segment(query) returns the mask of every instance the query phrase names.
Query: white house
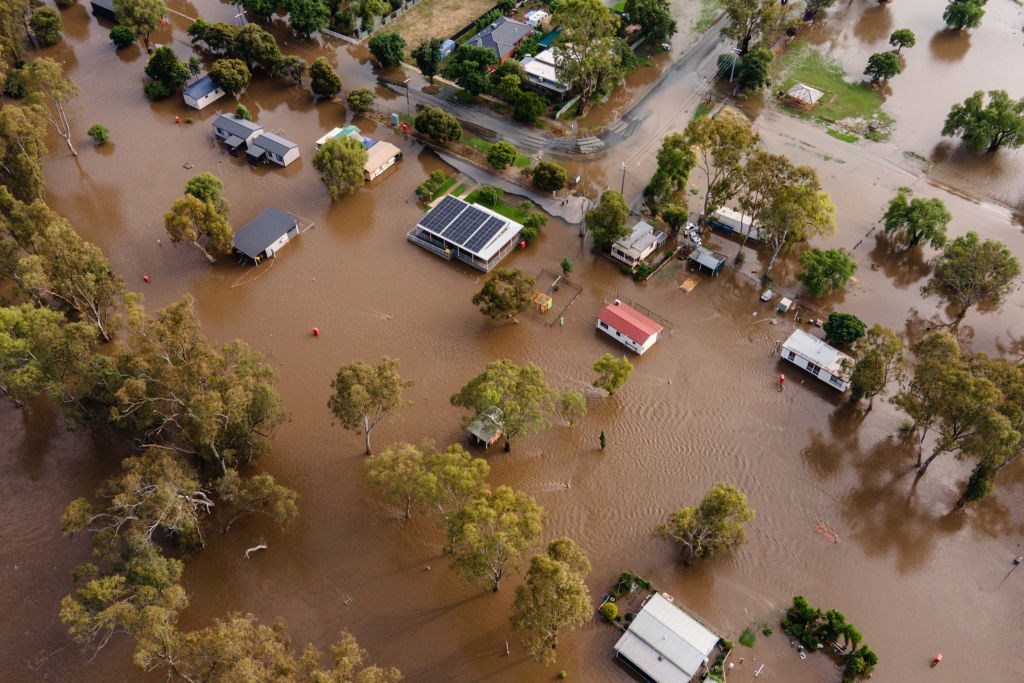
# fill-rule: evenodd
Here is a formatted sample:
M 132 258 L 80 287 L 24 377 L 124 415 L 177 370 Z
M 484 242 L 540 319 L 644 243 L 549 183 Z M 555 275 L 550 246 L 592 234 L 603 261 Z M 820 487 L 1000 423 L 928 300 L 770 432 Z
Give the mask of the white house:
M 402 156 L 402 152 L 397 146 L 385 141 L 378 141 L 369 147 L 367 151 L 367 160 L 364 166 L 364 175 L 367 180 L 372 180 L 396 163 Z
M 216 137 L 227 145 L 233 153 L 241 151 L 243 145 L 248 147 L 263 130 L 263 126 L 248 120 L 237 118 L 234 114 L 228 113 L 219 116 L 212 124 Z
M 642 220 L 632 227 L 632 233 L 629 237 L 616 241 L 611 248 L 611 256 L 633 268 L 642 262 L 666 241 L 667 237 L 663 231 L 654 231 L 654 227 Z
M 287 166 L 301 155 L 297 144 L 273 133 L 264 132 L 256 138 L 249 146 L 247 153 L 250 163 L 261 163 L 265 160 L 269 160 L 281 166 Z
M 318 151 L 320 147 L 329 140 L 340 136 L 347 135 L 359 141 L 362 141 L 362 135 L 358 127 L 354 125 L 348 125 L 343 128 L 339 127 L 335 127 L 316 141 L 316 148 Z
M 183 96 L 185 104 L 196 109 L 200 110 L 208 105 L 224 96 L 225 92 L 207 75 L 194 82 L 183 91 Z
M 298 220 L 272 205 L 236 232 L 234 236 L 234 248 L 236 252 L 257 263 L 266 258 L 273 258 L 283 245 L 299 235 Z
M 719 640 L 719 636 L 710 630 L 675 604 L 672 597 L 661 593 L 654 593 L 644 604 L 641 610 L 615 645 L 616 657 L 628 667 L 640 674 L 643 680 L 655 683 L 686 683 L 699 674 Z
M 781 347 L 782 358 L 804 369 L 833 388 L 843 391 L 848 389 L 853 366 L 853 359 L 820 339 L 797 328 Z
M 520 62 L 527 75 L 527 82 L 537 87 L 543 88 L 560 96 L 564 95 L 568 90 L 568 86 L 560 82 L 557 70 L 555 53 L 553 48 L 549 48 L 534 56 L 525 58 Z
M 535 28 L 539 27 L 550 15 L 548 12 L 542 9 L 535 9 L 525 13 L 525 22 Z
M 607 334 L 637 354 L 641 355 L 657 342 L 664 328 L 657 323 L 616 298 L 613 304 L 608 305 L 599 315 L 597 321 L 597 329 Z

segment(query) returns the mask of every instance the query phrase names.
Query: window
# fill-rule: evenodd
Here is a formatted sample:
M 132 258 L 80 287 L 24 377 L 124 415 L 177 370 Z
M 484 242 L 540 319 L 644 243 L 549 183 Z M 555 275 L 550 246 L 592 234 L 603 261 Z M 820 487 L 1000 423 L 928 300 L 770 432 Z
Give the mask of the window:
M 842 387 L 843 381 L 839 378 L 834 376 L 830 376 L 829 379 L 830 382 L 838 387 Z
M 608 329 L 608 325 L 603 321 L 601 321 L 600 320 L 599 325 L 602 329 Z
M 808 361 L 806 368 L 811 374 L 817 376 L 821 369 L 821 368 L 813 363 Z
M 790 351 L 789 350 L 787 357 L 788 361 L 795 361 L 796 356 L 794 352 Z

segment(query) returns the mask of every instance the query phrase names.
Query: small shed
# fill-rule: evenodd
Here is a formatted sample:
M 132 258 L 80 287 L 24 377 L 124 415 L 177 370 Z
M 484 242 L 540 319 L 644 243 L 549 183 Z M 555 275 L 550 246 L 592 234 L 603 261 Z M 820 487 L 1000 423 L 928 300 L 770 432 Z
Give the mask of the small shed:
M 699 267 L 707 268 L 713 276 L 718 275 L 728 258 L 723 254 L 702 246 L 697 248 L 687 256 L 687 260 Z
M 525 19 L 526 23 L 536 28 L 540 26 L 550 15 L 548 12 L 542 9 L 535 9 L 527 12 L 525 15 Z
M 198 110 L 202 109 L 211 103 L 219 99 L 225 95 L 225 91 L 213 81 L 209 74 L 197 80 L 186 88 L 183 92 L 183 97 L 185 104 Z
M 812 109 L 823 95 L 823 92 L 817 89 L 799 82 L 797 82 L 787 91 L 786 95 L 793 104 L 807 110 Z
M 277 252 L 290 240 L 298 236 L 298 220 L 275 207 L 270 206 L 234 234 L 234 248 L 235 252 L 258 264 L 262 259 L 275 257 Z
M 276 134 L 265 132 L 258 136 L 249 146 L 247 153 L 250 163 L 258 164 L 268 160 L 283 167 L 287 166 L 300 157 L 300 151 L 297 144 Z
M 641 355 L 658 341 L 664 327 L 628 305 L 617 299 L 599 314 L 597 321 L 597 329 L 608 335 L 639 355 Z
M 372 180 L 380 175 L 402 158 L 402 153 L 400 149 L 392 143 L 384 141 L 379 141 L 368 147 L 367 160 L 364 166 L 364 174 L 367 180 Z
M 693 679 L 700 671 L 719 641 L 719 636 L 710 630 L 675 604 L 673 597 L 660 593 L 654 593 L 649 599 L 614 646 L 616 658 L 641 675 L 643 680 L 658 683 L 684 683 Z
M 467 430 L 474 440 L 487 448 L 494 444 L 502 435 L 502 430 L 495 422 L 492 415 L 481 414 L 475 417 L 467 426 Z

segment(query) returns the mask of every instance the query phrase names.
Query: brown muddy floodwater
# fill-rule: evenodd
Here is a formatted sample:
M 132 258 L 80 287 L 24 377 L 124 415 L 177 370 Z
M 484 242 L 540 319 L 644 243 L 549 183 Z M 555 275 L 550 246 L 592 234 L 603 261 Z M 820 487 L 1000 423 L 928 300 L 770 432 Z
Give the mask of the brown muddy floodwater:
M 224 101 L 196 114 L 175 99 L 152 105 L 142 95 L 144 57 L 137 51 L 113 52 L 103 27 L 79 5 L 63 13 L 69 39 L 56 49 L 83 91 L 74 104 L 77 160 L 54 138 L 46 168 L 52 205 L 106 252 L 115 267 L 155 310 L 191 292 L 211 339 L 243 338 L 277 367 L 291 420 L 279 430 L 265 468 L 301 494 L 301 517 L 287 533 L 248 519 L 187 563 L 185 584 L 193 603 L 182 619 L 192 628 L 233 610 L 287 619 L 296 641 L 326 646 L 339 628 L 349 629 L 378 663 L 398 666 L 410 681 L 539 681 L 564 668 L 575 681 L 629 681 L 610 658 L 615 632 L 596 621 L 565 639 L 555 667 L 543 668 L 521 656 L 506 621 L 516 578 L 492 596 L 464 586 L 444 566 L 438 533 L 423 519 L 405 522 L 380 507 L 365 487 L 360 438 L 332 425 L 325 403 L 335 368 L 354 359 L 400 358 L 414 405 L 373 432 L 376 446 L 430 437 L 443 444 L 464 439 L 448 397 L 494 358 L 536 363 L 556 388 L 584 391 L 591 411 L 575 429 L 562 425 L 517 443 L 514 452 L 488 451 L 492 480 L 533 494 L 549 513 L 545 539 L 566 535 L 578 540 L 594 564 L 588 583 L 595 599 L 626 568 L 644 575 L 731 638 L 758 620 L 774 625 L 794 593 L 847 614 L 882 659 L 874 681 L 1024 681 L 1024 660 L 1016 641 L 1023 630 L 1024 574 L 1006 575 L 1021 548 L 1024 470 L 1008 467 L 990 498 L 963 511 L 951 511 L 969 467 L 952 459 L 941 461 L 912 489 L 912 447 L 898 436 L 902 418 L 883 400 L 867 416 L 826 387 L 780 363 L 773 350 L 793 326 L 790 318 L 775 326 L 750 273 L 766 258 L 751 251 L 742 272 L 729 271 L 685 294 L 677 288 L 685 273 L 674 263 L 646 284 L 635 284 L 588 250 L 573 227 L 553 219 L 530 249 L 514 252 L 504 264 L 534 274 L 568 256 L 577 264 L 573 279 L 585 289 L 558 326 L 526 315 L 519 325 L 490 325 L 469 303 L 484 278 L 477 271 L 441 260 L 404 240 L 419 214 L 412 188 L 442 162 L 411 141 L 357 119 L 369 136 L 392 140 L 406 152 L 398 167 L 351 197 L 331 203 L 310 164 L 314 140 L 349 117 L 345 109 L 276 82 L 257 81 L 241 99 L 266 127 L 301 143 L 303 158 L 287 169 L 250 167 L 214 144 L 209 125 Z M 914 21 L 921 3 L 892 3 L 892 27 L 908 23 L 920 36 L 906 73 L 892 82 L 897 148 L 834 140 L 818 128 L 764 109 L 756 119 L 767 146 L 817 167 L 838 208 L 839 234 L 815 244 L 849 247 L 860 264 L 857 285 L 823 303 L 917 336 L 949 316 L 919 294 L 931 254 L 889 255 L 872 230 L 896 187 L 911 185 L 920 196 L 942 196 L 955 216 L 952 233 L 975 229 L 1024 254 L 1024 240 L 1010 210 L 976 182 L 952 195 L 901 155 L 904 148 L 930 156 L 936 122 L 915 117 L 915 99 L 948 105 L 976 87 L 1023 88 L 1004 50 L 1020 47 L 1020 34 L 1007 38 L 1016 7 L 990 1 L 984 24 L 959 59 L 957 80 L 940 78 L 949 58 Z M 0 407 L 0 611 L 0 670 L 5 680 L 113 681 L 146 678 L 130 664 L 130 643 L 121 640 L 87 664 L 68 642 L 57 616 L 59 598 L 71 590 L 70 569 L 88 556 L 88 542 L 61 539 L 58 519 L 67 501 L 90 493 L 116 462 L 121 446 L 94 434 L 65 432 L 59 415 L 45 404 L 21 411 Z M 210 268 L 197 251 L 163 242 L 162 217 L 189 176 L 204 170 L 222 175 L 234 225 L 241 226 L 271 203 L 315 223 L 254 278 L 230 261 Z M 694 502 L 720 478 L 739 486 L 757 513 L 744 546 L 732 556 L 686 570 L 651 530 L 674 508 Z M 677 329 L 635 363 L 633 378 L 617 396 L 605 397 L 589 386 L 593 360 L 621 350 L 593 329 L 596 313 L 614 298 L 638 302 L 671 321 Z M 627 178 L 627 193 L 639 191 L 661 134 L 686 126 L 689 85 L 680 78 L 651 101 L 637 136 L 596 161 L 575 164 L 590 192 L 618 182 L 621 161 L 642 162 Z M 838 681 L 838 670 L 821 656 L 800 660 L 777 628 L 729 676 L 747 682 L 762 662 L 761 681 Z M 972 311 L 957 331 L 968 348 L 1020 358 L 1024 353 L 1023 297 L 1017 291 L 998 312 Z M 875 3 L 842 4 L 820 37 L 841 57 L 860 64 L 890 29 L 857 30 Z M 297 43 L 287 47 L 309 59 L 325 50 L 333 54 L 347 88 L 374 82 L 364 53 L 352 47 Z M 235 12 L 226 3 L 170 3 L 177 12 L 224 20 Z M 156 38 L 186 55 L 185 19 L 174 15 L 172 28 Z M 83 133 L 95 121 L 110 127 L 113 142 L 94 149 Z M 793 256 L 776 266 L 782 290 L 798 293 Z M 813 531 L 819 521 L 838 531 L 842 541 L 829 544 Z M 999 161 L 1019 177 L 1020 154 L 1006 152 Z M 269 550 L 245 561 L 243 550 L 264 541 Z M 732 254 L 736 244 L 714 236 L 711 244 Z M 1006 83 L 987 73 L 998 56 Z M 174 125 L 174 115 L 195 117 L 192 125 Z M 773 381 L 781 371 L 789 378 L 782 392 Z M 610 439 L 605 452 L 597 446 L 602 428 Z M 928 668 L 937 651 L 945 656 L 939 668 Z

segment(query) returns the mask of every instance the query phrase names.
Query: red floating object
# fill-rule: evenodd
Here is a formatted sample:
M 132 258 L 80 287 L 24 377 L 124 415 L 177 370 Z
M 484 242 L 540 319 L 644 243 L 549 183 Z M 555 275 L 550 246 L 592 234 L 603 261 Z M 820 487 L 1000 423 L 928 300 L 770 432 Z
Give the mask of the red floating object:
M 144 275 L 144 281 L 148 283 L 150 282 L 150 279 L 148 275 Z
M 525 248 L 526 244 L 525 240 L 521 240 L 520 244 L 520 248 Z
M 314 336 L 319 336 L 320 332 L 318 328 L 316 327 L 314 327 L 312 328 Z
M 180 124 L 180 120 L 179 116 L 175 116 L 175 120 L 176 124 Z
M 402 123 L 402 130 L 404 131 L 408 131 L 408 126 L 406 123 Z
M 780 374 L 779 378 L 779 382 L 781 386 L 784 383 L 785 379 L 785 378 L 784 374 Z
M 936 664 L 942 661 L 943 655 L 939 652 L 934 659 L 932 664 Z

